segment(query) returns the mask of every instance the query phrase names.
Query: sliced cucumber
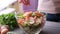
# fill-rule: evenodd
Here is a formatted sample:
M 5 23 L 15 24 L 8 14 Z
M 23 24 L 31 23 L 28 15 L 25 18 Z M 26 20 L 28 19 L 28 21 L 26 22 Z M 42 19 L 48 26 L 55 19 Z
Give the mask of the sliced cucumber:
M 22 14 L 19 14 L 19 17 L 23 19 L 24 18 L 26 17 Z

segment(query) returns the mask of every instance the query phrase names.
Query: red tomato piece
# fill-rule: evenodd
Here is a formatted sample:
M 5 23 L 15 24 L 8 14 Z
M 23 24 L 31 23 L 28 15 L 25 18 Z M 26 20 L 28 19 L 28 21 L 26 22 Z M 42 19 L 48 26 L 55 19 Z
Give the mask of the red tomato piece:
M 27 21 L 31 18 L 28 16 L 26 16 L 25 19 Z
M 37 17 L 38 16 L 34 16 L 34 20 L 36 21 Z
M 38 12 L 36 12 L 37 16 L 42 16 L 44 15 Z
M 29 12 L 27 12 L 23 15 L 27 17 L 29 16 L 30 17 L 32 13 L 31 11 Z
M 1 25 L 0 27 L 0 34 L 1 32 Z
M 7 27 L 6 29 L 2 29 L 1 32 L 1 34 L 6 34 L 8 31 Z
M 24 19 L 20 19 L 19 18 L 18 23 L 22 25 L 24 23 Z

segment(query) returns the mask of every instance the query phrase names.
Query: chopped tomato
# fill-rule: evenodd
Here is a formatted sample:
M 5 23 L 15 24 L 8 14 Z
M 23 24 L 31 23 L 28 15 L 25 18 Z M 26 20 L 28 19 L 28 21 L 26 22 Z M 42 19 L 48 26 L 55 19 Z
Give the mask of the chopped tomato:
M 19 18 L 18 23 L 22 25 L 24 23 L 24 19 L 20 19 Z
M 31 16 L 32 12 L 30 11 L 31 12 L 27 12 L 23 15 L 27 17 L 30 16 Z
M 31 10 L 30 12 L 26 12 L 24 15 L 26 20 L 29 20 L 32 14 Z
M 28 16 L 26 16 L 25 19 L 27 21 L 31 18 Z
M 44 15 L 38 12 L 36 12 L 37 16 L 42 16 Z
M 37 18 L 37 17 L 36 15 L 34 18 L 35 22 Z
M 6 34 L 8 31 L 8 29 L 2 29 L 1 32 L 1 34 Z
M 1 27 L 0 29 L 0 34 L 1 32 Z

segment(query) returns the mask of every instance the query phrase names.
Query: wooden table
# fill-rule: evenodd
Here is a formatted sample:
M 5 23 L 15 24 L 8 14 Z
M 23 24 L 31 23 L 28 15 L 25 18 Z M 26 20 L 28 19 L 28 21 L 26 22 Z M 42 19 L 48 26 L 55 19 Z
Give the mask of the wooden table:
M 46 23 L 41 33 L 39 34 L 60 34 L 60 23 L 56 22 L 54 22 L 46 21 Z M 23 33 L 21 29 L 17 29 L 12 32 L 14 32 L 18 34 L 23 34 Z

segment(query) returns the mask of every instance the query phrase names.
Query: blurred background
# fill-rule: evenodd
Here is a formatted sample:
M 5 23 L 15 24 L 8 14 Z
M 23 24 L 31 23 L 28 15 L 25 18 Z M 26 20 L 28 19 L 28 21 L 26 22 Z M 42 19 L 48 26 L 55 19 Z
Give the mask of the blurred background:
M 8 24 L 10 27 L 11 30 L 14 30 L 15 29 L 15 27 L 18 27 L 17 23 L 16 18 L 14 17 L 14 14 L 12 14 L 12 13 L 14 13 L 14 12 L 21 12 L 22 13 L 23 12 L 22 9 L 26 11 L 32 10 L 33 12 L 37 10 L 44 13 L 44 14 L 46 14 L 46 21 L 47 21 L 47 24 L 50 24 L 50 25 L 45 26 L 47 28 L 46 30 L 47 31 L 47 29 L 48 29 L 48 31 L 50 32 L 49 30 L 49 28 L 47 28 L 49 26 L 51 27 L 51 32 L 52 30 L 55 31 L 54 33 L 57 32 L 55 30 L 53 30 L 53 28 L 56 28 L 57 31 L 58 31 L 57 29 L 59 29 L 60 32 L 60 29 L 59 29 L 60 27 L 59 27 L 60 24 L 59 24 L 60 23 L 60 0 L 30 0 L 31 5 L 27 7 L 27 6 L 24 5 L 22 6 L 21 3 L 19 3 L 20 2 L 20 0 L 17 1 L 17 0 L 0 0 L 0 15 L 2 15 L 2 16 L 0 16 L 0 27 L 2 23 L 4 25 Z M 5 19 L 5 16 L 7 17 L 7 15 L 2 15 L 2 14 L 8 14 L 9 15 L 8 18 L 6 18 L 6 20 L 4 20 Z M 18 30 L 17 32 L 20 31 L 21 32 L 21 30 L 17 29 Z M 13 22 L 15 22 L 14 24 Z M 1 18 L 4 18 L 4 19 Z M 14 19 L 12 20 L 12 19 Z M 2 21 L 4 21 L 2 22 Z M 52 23 L 54 23 L 52 24 Z M 32 3 L 33 2 L 33 3 Z M 22 8 L 23 7 L 23 8 Z M 11 14 L 10 14 L 11 13 Z M 12 18 L 13 17 L 13 18 Z M 59 22 L 59 23 L 58 23 Z M 58 24 L 59 24 L 59 25 Z M 16 26 L 15 26 L 16 25 Z M 57 26 L 56 25 L 57 25 Z M 56 26 L 56 27 L 55 27 Z M 57 27 L 57 28 L 56 27 Z M 44 30 L 45 30 L 45 29 Z
M 1 14 L 1 12 L 4 12 L 7 13 L 7 12 L 12 12 L 15 11 L 15 7 L 18 10 L 17 7 L 16 7 L 17 5 L 16 4 L 17 4 L 17 0 L 0 0 L 0 14 Z M 4 11 L 7 11 L 7 12 Z
M 49 1 L 49 2 L 48 1 L 43 1 L 43 0 L 34 0 L 32 1 L 32 0 L 30 0 L 31 3 L 33 2 L 33 4 L 31 6 L 27 7 L 27 6 L 23 5 L 24 8 L 23 8 L 23 10 L 31 10 L 32 9 L 33 11 L 40 10 L 41 12 L 43 12 L 47 14 L 47 17 L 46 17 L 48 21 L 55 21 L 55 22 L 60 22 L 60 11 L 59 12 L 60 8 L 59 7 L 60 7 L 60 4 L 59 4 L 58 0 L 57 1 Z M 19 11 L 22 12 L 22 5 L 18 3 L 17 0 L 0 0 L 0 14 L 2 14 L 2 13 L 10 13 L 10 12 Z M 34 6 L 33 6 L 34 3 Z M 38 8 L 37 8 L 38 5 Z M 19 0 L 18 0 L 19 1 Z M 48 3 L 48 4 L 47 3 Z M 54 3 L 54 4 L 53 4 Z

